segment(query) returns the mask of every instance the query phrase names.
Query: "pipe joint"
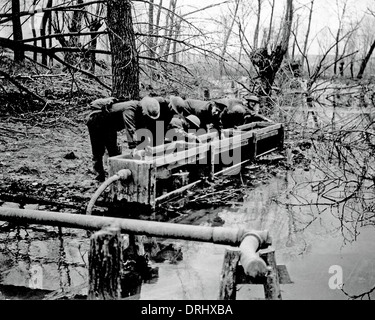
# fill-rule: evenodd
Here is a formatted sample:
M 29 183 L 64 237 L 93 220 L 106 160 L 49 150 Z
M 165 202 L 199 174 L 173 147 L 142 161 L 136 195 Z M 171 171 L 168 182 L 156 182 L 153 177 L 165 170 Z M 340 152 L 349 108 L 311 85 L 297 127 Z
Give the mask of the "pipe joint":
M 247 237 L 250 236 L 255 237 L 258 241 L 259 245 L 258 249 L 262 249 L 266 248 L 270 245 L 272 244 L 272 240 L 269 234 L 268 230 L 261 231 L 257 231 L 253 230 L 254 231 L 249 231 L 244 233 L 241 238 L 240 243 Z
M 123 169 L 117 172 L 117 176 L 118 176 L 120 180 L 125 181 L 131 177 L 131 171 L 128 169 Z

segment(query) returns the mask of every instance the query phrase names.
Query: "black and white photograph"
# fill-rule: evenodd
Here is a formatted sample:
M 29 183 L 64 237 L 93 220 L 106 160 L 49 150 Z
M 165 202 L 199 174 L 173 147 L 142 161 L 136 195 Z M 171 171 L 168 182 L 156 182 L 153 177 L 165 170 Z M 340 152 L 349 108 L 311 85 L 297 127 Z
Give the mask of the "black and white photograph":
M 124 316 L 162 318 L 213 316 L 240 318 L 240 312 L 263 300 L 333 301 L 372 300 L 375 296 L 375 3 L 370 0 L 0 0 L 0 306 L 17 301 L 126 301 L 130 304 L 118 306 Z

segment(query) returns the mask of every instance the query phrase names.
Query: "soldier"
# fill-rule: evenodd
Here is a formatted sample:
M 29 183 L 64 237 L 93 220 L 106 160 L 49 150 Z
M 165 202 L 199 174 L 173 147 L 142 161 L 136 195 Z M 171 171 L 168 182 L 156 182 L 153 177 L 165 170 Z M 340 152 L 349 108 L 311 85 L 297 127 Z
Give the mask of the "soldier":
M 259 109 L 259 98 L 255 96 L 248 96 L 243 99 L 229 98 L 225 98 L 214 100 L 217 107 L 220 111 L 220 121 L 224 129 L 231 128 L 242 125 L 248 123 L 259 121 L 271 121 L 258 113 Z
M 259 113 L 260 109 L 260 100 L 257 96 L 253 95 L 249 95 L 244 97 L 245 102 L 246 100 L 246 105 L 251 111 L 250 113 L 245 116 L 245 123 L 257 122 L 261 122 L 265 121 L 267 122 L 271 122 L 273 121 Z
M 135 151 L 158 145 L 163 144 L 168 125 L 175 113 L 170 106 L 168 101 L 160 97 L 145 97 L 141 101 L 133 100 L 120 102 L 116 99 L 112 97 L 110 98 L 94 100 L 90 105 L 96 110 L 90 114 L 87 124 L 89 131 L 94 163 L 94 170 L 98 173 L 97 180 L 104 181 L 105 177 L 105 171 L 103 165 L 103 156 L 106 148 L 110 157 L 120 154 L 117 144 L 117 132 L 125 129 L 128 140 L 129 148 Z
M 190 115 L 185 118 L 179 116 L 175 116 L 171 121 L 169 125 L 168 132 L 166 138 L 166 142 L 171 142 L 175 137 L 177 141 L 178 140 L 182 140 L 189 141 L 187 140 L 195 141 L 199 143 L 201 142 L 198 136 L 199 132 L 200 125 L 200 121 L 198 117 L 194 115 Z
M 174 96 L 170 96 L 170 102 L 171 106 L 177 114 L 181 115 L 186 118 L 190 115 L 194 115 L 199 118 L 200 122 L 200 128 L 208 131 L 211 127 L 221 132 L 221 125 L 219 117 L 219 111 L 213 101 L 205 101 L 194 99 L 187 99 L 185 100 L 180 97 Z
M 117 98 L 111 97 L 110 98 L 98 99 L 90 103 L 92 111 L 89 115 L 86 124 L 88 128 L 92 152 L 93 169 L 97 174 L 96 179 L 100 181 L 105 181 L 105 171 L 103 165 L 103 157 L 106 149 L 110 157 L 121 154 L 117 142 L 117 131 L 124 129 L 124 123 L 121 116 L 117 113 L 108 113 L 107 108 L 114 103 L 118 102 Z

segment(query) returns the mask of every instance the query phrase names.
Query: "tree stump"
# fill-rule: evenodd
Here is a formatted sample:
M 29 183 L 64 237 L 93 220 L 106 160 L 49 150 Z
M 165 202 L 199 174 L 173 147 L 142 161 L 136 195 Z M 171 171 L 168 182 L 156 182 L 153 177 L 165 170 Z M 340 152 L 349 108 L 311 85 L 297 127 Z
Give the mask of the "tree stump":
M 121 247 L 122 249 L 120 229 L 116 227 L 107 227 L 93 234 L 90 240 L 90 247 L 88 259 L 89 265 L 89 274 L 88 279 L 89 283 L 88 300 L 112 300 L 121 298 L 121 286 L 120 286 L 122 262 L 121 255 Z
M 240 250 L 236 248 L 230 248 L 226 249 L 224 259 L 222 271 L 221 275 L 221 279 L 219 293 L 219 300 L 236 300 L 236 296 L 237 288 L 236 284 L 237 282 L 236 275 L 238 262 L 239 262 L 241 254 Z
M 270 247 L 263 252 L 261 256 L 268 266 L 270 270 L 266 277 L 266 281 L 264 285 L 265 299 L 268 300 L 282 300 L 279 277 L 276 262 L 275 253 L 274 249 Z

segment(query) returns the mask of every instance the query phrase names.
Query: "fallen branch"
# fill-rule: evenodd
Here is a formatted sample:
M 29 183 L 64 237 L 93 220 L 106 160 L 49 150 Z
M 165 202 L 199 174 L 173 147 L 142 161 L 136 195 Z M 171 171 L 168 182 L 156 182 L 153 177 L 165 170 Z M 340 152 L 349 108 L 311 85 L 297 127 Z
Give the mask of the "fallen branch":
M 8 48 L 13 50 L 22 48 L 25 51 L 35 52 L 39 53 L 43 53 L 54 59 L 71 70 L 79 72 L 95 80 L 106 89 L 111 90 L 111 87 L 102 82 L 98 77 L 91 73 L 74 66 L 66 62 L 61 58 L 56 55 L 56 50 L 53 48 L 44 48 L 37 46 L 20 43 L 16 41 L 9 39 L 0 37 L 0 46 Z
M 16 80 L 12 76 L 5 72 L 1 70 L 0 69 L 0 74 L 7 80 L 14 84 L 17 88 L 29 94 L 35 98 L 35 99 L 44 103 L 44 104 L 48 104 L 46 103 L 49 102 L 40 96 L 34 93 L 27 88 Z
M 66 76 L 69 74 L 63 73 L 59 74 L 51 74 L 33 75 L 18 75 L 13 77 L 13 79 L 31 79 L 36 78 L 53 77 L 57 77 Z M 8 79 L 4 76 L 0 76 L 0 79 Z
M 17 133 L 21 134 L 26 135 L 26 133 L 18 130 L 9 128 L 5 128 L 0 126 L 0 130 L 14 132 L 12 133 Z

